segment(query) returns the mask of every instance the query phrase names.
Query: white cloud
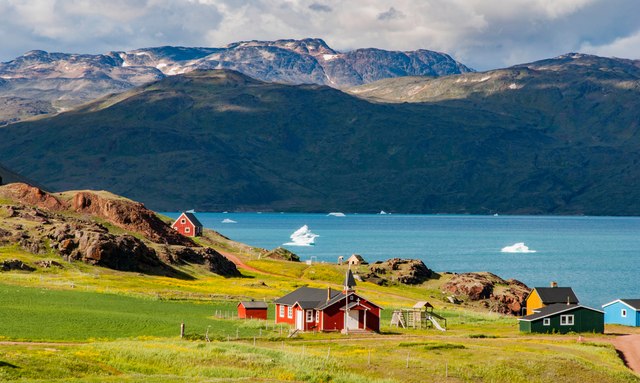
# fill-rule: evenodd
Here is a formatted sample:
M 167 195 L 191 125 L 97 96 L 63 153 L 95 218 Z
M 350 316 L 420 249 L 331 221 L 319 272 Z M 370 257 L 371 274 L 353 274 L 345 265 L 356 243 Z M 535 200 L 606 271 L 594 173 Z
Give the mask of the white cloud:
M 487 69 L 550 57 L 571 51 L 612 52 L 621 56 L 640 58 L 636 34 L 640 27 L 640 1 L 634 0 L 393 0 L 365 0 L 353 1 L 331 0 L 166 0 L 0 0 L 0 36 L 3 40 L 0 60 L 5 61 L 32 49 L 55 51 L 95 53 L 162 45 L 221 46 L 238 40 L 320 37 L 335 49 L 342 50 L 369 47 L 397 50 L 429 49 L 446 52 L 466 64 L 479 69 Z
M 628 36 L 618 38 L 607 44 L 595 46 L 588 42 L 582 45 L 580 51 L 606 57 L 617 57 L 622 58 L 633 57 L 629 55 L 637 55 L 634 57 L 638 58 L 637 54 L 640 52 L 640 30 L 639 30 Z

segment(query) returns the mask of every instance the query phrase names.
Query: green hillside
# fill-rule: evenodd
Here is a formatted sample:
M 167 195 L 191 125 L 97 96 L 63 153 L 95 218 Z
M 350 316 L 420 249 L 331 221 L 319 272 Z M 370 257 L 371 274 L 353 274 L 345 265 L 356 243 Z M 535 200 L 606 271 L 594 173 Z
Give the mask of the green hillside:
M 168 78 L 51 118 L 17 124 L 0 129 L 0 160 L 18 171 L 55 189 L 79 188 L 106 189 L 139 201 L 156 210 L 198 209 L 214 210 L 335 211 L 439 213 L 524 213 L 640 215 L 640 190 L 634 186 L 639 175 L 638 108 L 638 67 L 619 60 L 616 67 L 606 68 L 599 62 L 570 66 L 575 60 L 552 62 L 565 72 L 554 71 L 526 67 L 510 69 L 506 90 L 459 91 L 461 96 L 408 103 L 381 103 L 382 96 L 371 102 L 327 87 L 312 85 L 293 86 L 263 83 L 230 71 L 197 72 Z M 489 73 L 454 76 L 441 79 L 450 89 L 473 76 L 487 77 Z M 496 84 L 486 79 L 478 83 Z M 394 83 L 386 80 L 379 87 Z

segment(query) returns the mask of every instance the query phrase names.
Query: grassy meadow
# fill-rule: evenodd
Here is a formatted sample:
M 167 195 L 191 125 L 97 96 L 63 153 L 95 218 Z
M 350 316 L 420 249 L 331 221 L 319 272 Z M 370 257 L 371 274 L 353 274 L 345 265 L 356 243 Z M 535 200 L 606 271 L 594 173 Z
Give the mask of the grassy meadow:
M 516 318 L 486 312 L 472 304 L 450 305 L 438 288 L 447 279 L 446 275 L 419 286 L 381 286 L 359 282 L 358 291 L 384 307 L 381 334 L 355 335 L 305 333 L 288 339 L 288 328 L 275 326 L 273 321 L 240 320 L 233 317 L 238 300 L 251 298 L 270 301 L 302 285 L 338 288 L 345 268 L 326 264 L 307 265 L 259 258 L 247 248 L 234 248 L 229 242 L 223 249 L 233 252 L 256 271 L 242 270 L 243 278 L 224 278 L 209 273 L 197 266 L 180 266 L 180 270 L 191 275 L 194 279 L 180 279 L 123 272 L 85 265 L 79 262 L 65 263 L 53 254 L 33 255 L 14 247 L 0 248 L 0 260 L 17 258 L 31 264 L 41 259 L 56 259 L 62 266 L 31 272 L 0 272 L 0 382 L 200 382 L 239 381 L 290 382 L 507 382 L 640 382 L 639 377 L 626 368 L 605 335 L 586 334 L 586 342 L 577 342 L 577 335 L 531 335 L 518 333 Z M 401 329 L 389 325 L 393 308 L 409 307 L 419 300 L 427 300 L 434 304 L 437 313 L 447 318 L 448 331 Z M 179 337 L 181 322 L 186 324 L 185 339 Z

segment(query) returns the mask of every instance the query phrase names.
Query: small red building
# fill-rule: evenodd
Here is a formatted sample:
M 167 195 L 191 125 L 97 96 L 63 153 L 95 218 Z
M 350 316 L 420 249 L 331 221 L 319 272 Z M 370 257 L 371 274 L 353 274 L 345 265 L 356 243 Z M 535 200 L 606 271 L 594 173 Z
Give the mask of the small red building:
M 197 219 L 193 213 L 187 212 L 183 212 L 178 218 L 171 226 L 172 228 L 176 230 L 181 234 L 188 237 L 193 237 L 202 235 L 203 227 L 202 223 Z
M 238 313 L 238 318 L 243 319 L 260 319 L 267 320 L 267 312 L 268 306 L 265 302 L 257 301 L 242 301 L 238 303 L 237 309 Z
M 302 287 L 274 301 L 276 305 L 275 319 L 276 323 L 286 323 L 301 331 L 333 331 L 350 332 L 367 331 L 380 332 L 380 315 L 381 307 L 354 292 L 355 281 L 352 273 L 349 269 L 345 276 L 343 292 L 335 291 L 330 288 L 326 290 L 306 287 Z

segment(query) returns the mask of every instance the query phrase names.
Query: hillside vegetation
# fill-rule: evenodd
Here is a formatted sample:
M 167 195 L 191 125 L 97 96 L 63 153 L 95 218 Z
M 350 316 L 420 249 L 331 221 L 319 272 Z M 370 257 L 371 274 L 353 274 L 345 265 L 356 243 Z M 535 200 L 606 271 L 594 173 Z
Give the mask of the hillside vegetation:
M 116 96 L 112 96 L 52 118 L 12 125 L 0 130 L 0 160 L 25 175 L 58 190 L 73 188 L 109 189 L 159 210 L 195 209 L 213 211 L 229 210 L 402 212 L 421 213 L 496 213 L 623 215 L 640 214 L 640 197 L 634 181 L 639 178 L 638 122 L 633 111 L 638 110 L 640 69 L 634 61 L 572 55 L 497 71 L 432 79 L 400 78 L 353 90 L 361 99 L 327 87 L 312 85 L 295 86 L 264 83 L 231 71 L 198 71 L 165 79 Z

